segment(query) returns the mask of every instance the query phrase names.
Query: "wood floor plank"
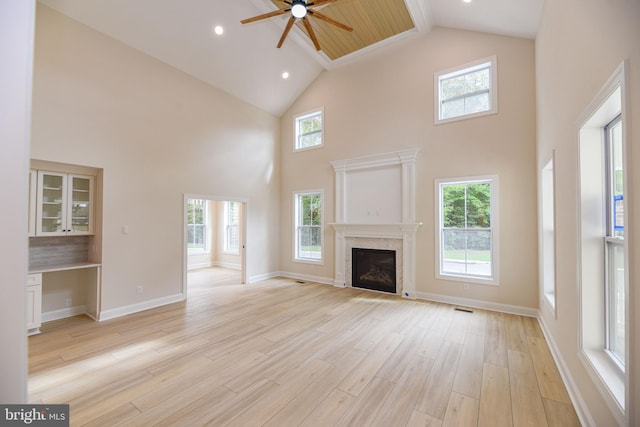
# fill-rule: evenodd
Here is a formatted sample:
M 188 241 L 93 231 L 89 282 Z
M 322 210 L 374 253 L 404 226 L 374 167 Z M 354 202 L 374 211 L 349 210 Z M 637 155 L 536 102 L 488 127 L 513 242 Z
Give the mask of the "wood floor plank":
M 442 427 L 442 420 L 434 418 L 429 415 L 416 410 L 414 410 L 410 419 L 408 422 L 406 427 Z
M 532 360 L 542 397 L 564 403 L 569 404 L 571 403 L 567 392 L 554 361 L 544 339 L 545 338 L 528 337 L 528 342 L 531 353 Z
M 497 366 L 490 364 L 483 364 L 482 387 L 479 412 L 478 427 L 512 427 L 513 423 L 509 373 L 508 368 Z
M 387 359 L 395 350 L 402 341 L 404 337 L 400 334 L 392 333 L 386 337 L 363 359 L 362 363 L 358 366 L 340 383 L 339 388 L 357 397 L 367 385 L 374 377 L 381 366 L 385 363 Z
M 344 415 L 356 399 L 356 397 L 348 393 L 336 388 L 323 400 L 320 403 L 304 421 L 301 425 L 301 427 L 315 427 L 334 426 Z
M 538 426 L 543 427 L 548 426 L 534 368 L 529 354 L 509 350 L 508 352 L 510 387 L 513 416 L 513 424 L 515 427 L 524 426 Z
M 580 427 L 581 425 L 573 406 L 568 404 L 549 399 L 542 398 L 549 427 Z
M 103 322 L 95 322 L 82 315 L 43 324 L 41 335 L 29 337 L 29 401 L 33 403 L 70 403 L 72 425 L 146 426 L 155 425 L 225 425 L 314 426 L 357 425 L 406 426 L 477 425 L 481 426 L 576 425 L 577 419 L 536 320 L 475 309 L 470 313 L 455 312 L 450 305 L 405 299 L 397 296 L 277 278 L 247 285 L 239 284 L 239 273 L 218 267 L 197 271 L 197 278 L 189 281 L 189 300 Z
M 446 341 L 443 345 L 440 353 L 436 359 L 416 405 L 417 409 L 434 417 L 439 419 L 443 419 L 450 397 L 456 373 L 456 369 L 462 347 L 460 343 Z
M 476 426 L 478 421 L 479 400 L 474 398 L 453 392 L 450 398 L 442 425 L 454 427 L 463 426 Z

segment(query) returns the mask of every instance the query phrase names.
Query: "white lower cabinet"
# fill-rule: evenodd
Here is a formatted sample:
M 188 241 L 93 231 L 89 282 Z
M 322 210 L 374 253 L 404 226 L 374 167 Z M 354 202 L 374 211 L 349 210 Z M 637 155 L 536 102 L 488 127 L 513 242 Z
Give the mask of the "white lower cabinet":
M 42 273 L 34 273 L 27 276 L 26 296 L 27 304 L 26 310 L 27 316 L 27 330 L 29 335 L 40 333 L 41 320 L 42 316 Z

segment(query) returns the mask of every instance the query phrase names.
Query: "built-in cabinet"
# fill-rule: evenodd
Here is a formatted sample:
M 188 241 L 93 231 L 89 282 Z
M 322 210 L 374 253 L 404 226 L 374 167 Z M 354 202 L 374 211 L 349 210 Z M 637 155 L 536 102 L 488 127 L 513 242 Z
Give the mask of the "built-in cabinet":
M 26 288 L 27 305 L 26 309 L 27 317 L 27 330 L 29 335 L 38 334 L 40 330 L 42 315 L 42 273 L 35 273 L 33 274 L 28 274 Z
M 37 171 L 36 225 L 35 236 L 56 236 L 72 234 L 74 235 L 93 234 L 93 209 L 94 177 L 92 176 L 43 171 Z
M 95 319 L 99 319 L 101 294 L 102 190 L 102 169 L 92 167 L 32 159 L 29 177 L 28 227 L 29 251 L 29 267 L 26 287 L 27 313 L 27 327 L 29 335 L 40 332 L 41 323 L 84 313 Z

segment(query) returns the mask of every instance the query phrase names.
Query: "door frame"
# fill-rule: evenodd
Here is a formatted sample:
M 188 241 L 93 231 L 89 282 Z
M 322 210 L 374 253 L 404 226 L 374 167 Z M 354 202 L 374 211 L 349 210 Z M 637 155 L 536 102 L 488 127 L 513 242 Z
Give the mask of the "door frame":
M 240 221 L 241 239 L 240 246 L 241 268 L 241 283 L 246 285 L 248 276 L 247 271 L 247 245 L 248 237 L 247 233 L 248 227 L 247 227 L 249 208 L 249 199 L 244 198 L 223 196 L 198 194 L 190 193 L 185 193 L 183 197 L 183 203 L 182 207 L 183 215 L 183 246 L 182 250 L 183 258 L 183 271 L 182 290 L 183 294 L 187 299 L 187 281 L 188 265 L 187 222 L 188 218 L 187 213 L 187 203 L 189 199 L 201 199 L 209 201 L 220 202 L 230 201 L 242 203 Z

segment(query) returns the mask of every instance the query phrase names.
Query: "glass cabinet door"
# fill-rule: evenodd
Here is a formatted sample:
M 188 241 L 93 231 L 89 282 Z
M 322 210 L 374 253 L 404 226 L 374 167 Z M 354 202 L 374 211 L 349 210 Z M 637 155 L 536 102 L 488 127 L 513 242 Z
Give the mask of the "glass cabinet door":
M 37 230 L 38 234 L 49 234 L 53 233 L 60 234 L 65 234 L 65 202 L 66 174 L 61 174 L 38 171 L 39 191 L 39 197 L 37 217 Z
M 70 232 L 81 233 L 91 233 L 91 213 L 93 177 L 87 176 L 79 176 L 69 175 L 69 197 L 70 207 L 68 224 L 67 226 Z

